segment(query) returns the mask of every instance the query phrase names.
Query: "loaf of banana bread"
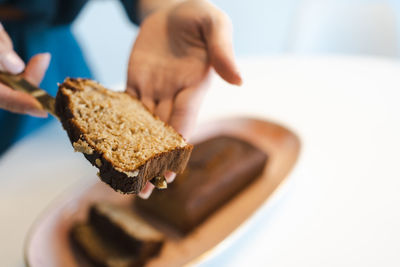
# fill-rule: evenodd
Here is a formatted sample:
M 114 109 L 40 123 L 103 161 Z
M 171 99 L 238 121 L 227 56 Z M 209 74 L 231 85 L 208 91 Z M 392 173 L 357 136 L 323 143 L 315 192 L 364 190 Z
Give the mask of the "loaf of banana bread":
M 211 214 L 220 207 L 232 197 L 261 175 L 265 166 L 267 159 L 267 155 L 262 151 L 247 142 L 236 138 L 225 136 L 219 136 L 195 145 L 192 155 L 185 170 L 182 174 L 178 175 L 174 182 L 170 185 L 168 190 L 153 192 L 148 200 L 136 199 L 135 204 L 139 211 L 151 216 L 165 223 L 170 225 L 179 231 L 185 233 L 189 232 L 202 222 Z

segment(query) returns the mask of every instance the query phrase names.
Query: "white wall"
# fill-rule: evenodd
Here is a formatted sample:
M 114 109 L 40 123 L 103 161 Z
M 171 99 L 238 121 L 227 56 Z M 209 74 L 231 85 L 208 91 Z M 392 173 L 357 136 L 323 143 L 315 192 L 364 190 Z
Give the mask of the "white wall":
M 126 66 L 131 46 L 138 29 L 130 23 L 121 4 L 116 0 L 104 0 L 102 1 L 90 1 L 85 7 L 73 25 L 73 29 L 84 51 L 92 69 L 97 79 L 108 86 L 125 81 L 126 73 Z M 288 35 L 293 15 L 300 0 L 282 0 L 278 1 L 272 0 L 212 0 L 215 4 L 219 6 L 231 16 L 234 26 L 234 37 L 235 51 L 239 56 L 248 55 L 254 55 L 262 53 L 282 53 L 287 46 Z
M 218 6 L 228 14 L 232 20 L 234 28 L 234 37 L 235 51 L 239 56 L 244 55 L 271 54 L 280 53 L 286 50 L 288 43 L 288 38 L 292 27 L 294 17 L 301 0 L 212 0 Z
M 396 10 L 400 10 L 400 0 L 251 0 L 211 0 L 227 13 L 232 19 L 234 26 L 234 40 L 236 55 L 241 56 L 267 54 L 276 54 L 288 52 L 301 53 L 364 53 L 376 55 L 397 55 L 398 46 L 397 37 L 400 23 L 399 14 Z M 108 86 L 122 83 L 126 78 L 126 67 L 131 47 L 137 32 L 137 28 L 129 22 L 124 10 L 118 0 L 104 0 L 102 1 L 90 1 L 86 6 L 74 24 L 74 31 L 79 40 L 97 79 Z M 336 4 L 342 7 L 338 8 L 331 8 Z M 352 7 L 350 14 L 347 5 Z M 345 14 L 347 21 L 342 20 Z
M 89 1 L 78 17 L 73 26 L 73 30 L 84 52 L 96 79 L 107 86 L 114 85 L 126 80 L 126 72 L 128 59 L 130 50 L 137 32 L 137 27 L 130 23 L 120 2 L 116 0 L 105 0 L 101 1 Z
M 365 54 L 377 56 L 392 57 L 396 57 L 398 53 L 396 14 L 395 10 L 390 2 L 386 0 L 349 0 L 345 1 L 337 0 L 303 0 L 302 4 L 298 10 L 293 27 L 291 42 L 289 51 L 302 54 L 319 54 L 323 53 L 348 54 Z

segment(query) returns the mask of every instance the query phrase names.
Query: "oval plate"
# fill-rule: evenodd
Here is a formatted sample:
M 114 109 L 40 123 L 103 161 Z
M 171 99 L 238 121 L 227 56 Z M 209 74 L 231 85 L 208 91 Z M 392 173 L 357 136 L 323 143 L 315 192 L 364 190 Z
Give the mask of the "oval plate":
M 298 137 L 289 130 L 275 123 L 255 119 L 243 118 L 215 121 L 201 126 L 193 139 L 193 143 L 221 134 L 233 136 L 246 140 L 258 147 L 269 155 L 269 160 L 262 176 L 242 191 L 211 216 L 207 220 L 188 235 L 181 237 L 168 238 L 159 255 L 150 261 L 146 266 L 180 266 L 198 262 L 218 247 L 227 242 L 227 237 L 239 232 L 244 223 L 250 219 L 253 213 L 263 205 L 283 182 L 294 165 L 298 157 L 300 149 L 300 142 Z M 79 259 L 75 257 L 70 245 L 68 231 L 75 222 L 86 220 L 89 206 L 94 202 L 101 201 L 109 201 L 124 204 L 130 204 L 133 197 L 116 193 L 101 181 L 88 185 L 80 185 L 74 190 L 69 191 L 52 204 L 36 222 L 31 229 L 25 247 L 25 260 L 28 266 L 36 267 L 57 266 L 80 266 Z

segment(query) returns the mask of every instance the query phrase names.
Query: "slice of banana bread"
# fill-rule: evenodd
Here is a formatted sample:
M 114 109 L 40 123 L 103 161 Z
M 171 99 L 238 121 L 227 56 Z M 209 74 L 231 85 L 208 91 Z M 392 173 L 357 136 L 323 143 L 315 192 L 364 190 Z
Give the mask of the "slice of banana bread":
M 143 266 L 143 262 L 139 260 L 137 256 L 130 250 L 110 242 L 94 229 L 94 227 L 89 224 L 82 223 L 74 225 L 71 231 L 70 235 L 72 242 L 77 250 L 78 255 L 82 255 L 82 260 L 86 259 L 90 261 L 91 265 L 106 267 L 138 267 Z M 85 266 L 81 261 L 79 266 Z
M 124 193 L 139 193 L 143 188 L 146 182 L 157 176 L 162 176 L 167 170 L 179 173 L 184 170 L 192 150 L 192 145 L 186 143 L 182 136 L 171 127 L 150 113 L 146 107 L 137 99 L 125 93 L 109 91 L 98 83 L 88 79 L 77 79 L 67 78 L 59 87 L 56 99 L 56 111 L 76 151 L 82 152 L 91 163 L 99 169 L 99 177 L 117 191 Z
M 85 223 L 78 223 L 71 228 L 70 235 L 73 246 L 78 255 L 82 255 L 81 260 L 86 259 L 98 266 L 104 266 L 115 267 L 119 266 L 128 267 L 144 266 L 147 261 L 158 254 L 165 240 L 165 236 L 133 212 L 132 207 L 123 206 L 105 202 L 93 204 L 90 208 L 89 217 L 89 221 Z
M 149 258 L 157 254 L 160 250 L 164 241 L 164 235 L 158 231 L 133 212 L 132 207 L 125 207 L 118 205 L 104 202 L 102 203 L 97 203 L 91 207 L 89 215 L 89 222 L 101 235 L 112 243 L 116 243 L 131 251 L 134 251 L 137 258 L 144 262 Z

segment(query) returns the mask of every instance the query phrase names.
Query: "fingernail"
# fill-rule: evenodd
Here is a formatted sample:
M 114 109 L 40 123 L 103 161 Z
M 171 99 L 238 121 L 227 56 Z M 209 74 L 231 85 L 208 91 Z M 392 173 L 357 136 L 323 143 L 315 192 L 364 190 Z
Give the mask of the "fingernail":
M 150 196 L 152 191 L 146 191 L 145 193 L 141 192 L 138 194 L 139 197 L 143 199 L 148 199 Z
M 16 74 L 20 73 L 24 70 L 25 66 L 24 62 L 15 54 L 11 53 L 8 53 L 4 56 L 3 61 L 3 65 L 6 69 L 8 71 L 14 74 Z
M 46 69 L 47 69 L 50 63 L 51 58 L 51 54 L 46 52 L 47 53 L 41 53 L 40 56 L 38 64 L 39 64 L 41 68 Z
M 42 64 L 46 63 L 46 65 L 48 65 L 51 59 L 51 54 L 47 52 L 42 54 L 43 55 Z
M 176 176 L 176 174 L 172 172 L 168 171 L 166 172 L 165 172 L 164 176 L 168 183 L 169 183 L 173 182 Z
M 41 109 L 33 109 L 26 111 L 27 114 L 31 116 L 43 118 L 47 118 L 48 117 L 48 113 L 45 111 Z
M 148 181 L 144 188 L 138 195 L 140 198 L 144 199 L 148 199 L 150 196 L 154 188 L 154 187 L 155 186 L 150 183 Z

